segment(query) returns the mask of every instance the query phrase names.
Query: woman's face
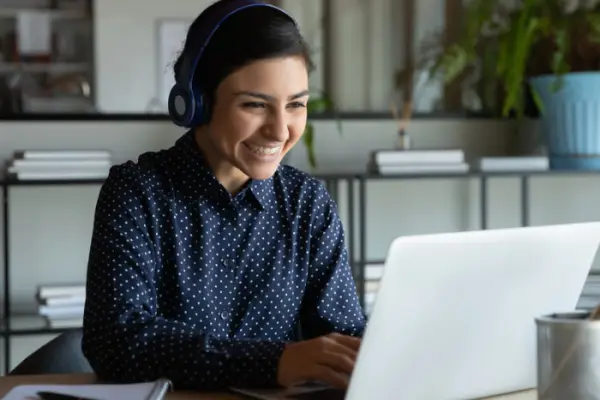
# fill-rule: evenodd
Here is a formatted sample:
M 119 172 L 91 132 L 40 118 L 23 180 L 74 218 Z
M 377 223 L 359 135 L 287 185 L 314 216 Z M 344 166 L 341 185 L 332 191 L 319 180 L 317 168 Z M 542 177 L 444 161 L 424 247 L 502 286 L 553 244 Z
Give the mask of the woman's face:
M 284 156 L 297 142 L 305 129 L 307 118 L 308 84 L 308 72 L 303 58 L 291 56 L 253 62 L 230 75 L 218 86 L 211 119 L 206 134 L 212 149 L 217 153 L 210 156 L 217 174 L 229 172 L 241 178 L 249 178 L 263 180 L 272 176 Z

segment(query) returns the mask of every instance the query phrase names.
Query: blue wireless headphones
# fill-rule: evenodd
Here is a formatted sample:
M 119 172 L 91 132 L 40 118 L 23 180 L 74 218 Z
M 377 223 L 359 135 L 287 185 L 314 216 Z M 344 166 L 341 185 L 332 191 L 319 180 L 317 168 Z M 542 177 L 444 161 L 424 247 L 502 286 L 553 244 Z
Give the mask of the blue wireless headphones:
M 196 55 L 183 53 L 182 57 L 181 68 L 178 74 L 178 78 L 169 95 L 168 102 L 168 107 L 169 113 L 173 121 L 176 125 L 188 128 L 200 125 L 206 122 L 208 118 L 208 111 L 207 106 L 202 89 L 194 86 L 194 75 L 202 56 L 212 37 L 222 23 L 232 15 L 244 9 L 257 6 L 268 7 L 278 10 L 288 17 L 295 23 L 294 19 L 283 10 L 273 5 L 256 0 L 233 0 L 223 3 L 221 7 L 210 11 L 216 13 L 211 19 L 215 21 L 214 24 L 206 24 L 203 32 L 199 36 L 203 38 L 204 42 Z

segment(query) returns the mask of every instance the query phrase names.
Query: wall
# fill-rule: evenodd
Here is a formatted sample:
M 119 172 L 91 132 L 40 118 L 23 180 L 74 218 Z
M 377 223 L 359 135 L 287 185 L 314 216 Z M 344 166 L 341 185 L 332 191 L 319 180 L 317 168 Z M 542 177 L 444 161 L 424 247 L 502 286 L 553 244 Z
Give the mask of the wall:
M 104 112 L 144 112 L 152 98 L 157 95 L 157 72 L 155 40 L 157 35 L 156 30 L 156 19 L 161 18 L 188 18 L 196 15 L 212 1 L 208 0 L 177 0 L 177 7 L 164 1 L 130 0 L 103 0 L 94 2 L 95 32 L 96 87 L 98 108 Z
M 157 75 L 167 69 L 170 74 L 171 65 L 158 65 L 156 47 L 157 19 L 178 19 L 191 20 L 213 0 L 177 0 L 177 7 L 162 1 L 134 0 L 103 0 L 94 2 L 95 26 L 95 49 L 98 108 L 105 112 L 145 112 L 152 98 L 159 97 Z M 393 88 L 395 71 L 405 58 L 402 52 L 402 5 L 405 0 L 332 0 L 334 19 L 332 26 L 332 43 L 334 76 L 332 94 L 339 108 L 346 111 L 362 111 L 367 110 L 386 111 Z M 283 0 L 283 7 L 296 18 L 307 40 L 312 47 L 317 68 L 311 79 L 311 89 L 323 90 L 323 32 L 320 25 L 323 14 L 321 0 Z M 416 10 L 415 27 L 415 45 L 420 44 L 424 38 L 443 28 L 443 0 L 420 0 Z M 427 85 L 419 84 L 415 93 L 415 111 L 431 111 L 434 106 L 434 100 L 440 93 L 438 85 Z
M 133 0 L 103 0 L 94 2 L 96 78 L 98 108 L 104 112 L 145 112 L 152 98 L 160 96 L 158 76 L 166 71 L 170 74 L 172 65 L 158 65 L 156 40 L 157 36 L 157 20 L 162 19 L 178 19 L 190 21 L 214 0 L 177 0 L 177 7 L 161 1 Z M 321 9 L 319 0 L 284 0 L 284 6 L 298 21 L 314 51 L 316 70 L 311 79 L 311 87 L 322 89 L 322 32 L 318 25 Z

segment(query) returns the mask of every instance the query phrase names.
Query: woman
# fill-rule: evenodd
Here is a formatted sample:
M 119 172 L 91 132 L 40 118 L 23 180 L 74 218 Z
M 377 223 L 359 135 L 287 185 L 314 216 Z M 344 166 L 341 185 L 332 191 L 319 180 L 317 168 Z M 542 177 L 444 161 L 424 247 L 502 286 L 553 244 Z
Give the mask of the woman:
M 174 66 L 176 84 L 170 98 L 170 112 L 176 124 L 190 128 L 170 149 L 142 154 L 138 160 L 113 167 L 99 194 L 90 253 L 82 350 L 99 377 L 115 381 L 141 381 L 167 377 L 179 388 L 268 387 L 293 385 L 310 379 L 344 387 L 352 370 L 365 323 L 348 263 L 343 231 L 334 202 L 319 182 L 292 167 L 280 165 L 283 156 L 299 141 L 307 121 L 309 51 L 293 20 L 280 9 L 250 0 L 221 0 L 207 8 L 190 27 L 182 53 Z M 296 335 L 298 325 L 302 325 L 303 339 Z

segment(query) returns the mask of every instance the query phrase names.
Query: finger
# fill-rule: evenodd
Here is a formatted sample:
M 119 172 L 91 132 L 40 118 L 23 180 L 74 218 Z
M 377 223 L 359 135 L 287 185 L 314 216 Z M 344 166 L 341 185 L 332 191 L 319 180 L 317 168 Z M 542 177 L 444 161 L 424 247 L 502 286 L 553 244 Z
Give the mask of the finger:
M 357 351 L 359 350 L 361 342 L 361 339 L 356 337 L 345 335 L 336 335 L 334 338 L 335 341 L 345 346 L 353 349 Z
M 329 343 L 327 347 L 324 350 L 324 352 L 333 352 L 345 355 L 355 360 L 358 354 L 357 350 L 351 347 L 345 345 L 338 342 L 332 341 L 334 342 Z
M 317 362 L 322 365 L 324 365 L 337 371 L 343 373 L 347 374 L 351 374 L 354 368 L 355 362 L 355 358 L 351 356 L 337 352 L 332 352 L 328 351 L 324 352 Z
M 323 342 L 320 351 L 323 353 L 330 352 L 334 352 L 344 354 L 355 360 L 358 354 L 358 350 L 350 346 L 346 346 L 346 345 L 337 341 L 333 338 L 327 338 L 329 339 Z
M 310 379 L 315 380 L 339 389 L 347 389 L 349 382 L 349 375 L 339 372 L 329 367 L 322 365 L 316 364 L 311 375 L 312 375 Z

